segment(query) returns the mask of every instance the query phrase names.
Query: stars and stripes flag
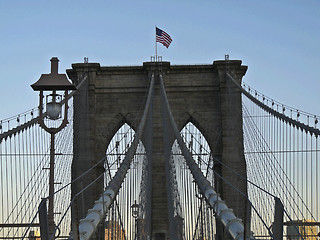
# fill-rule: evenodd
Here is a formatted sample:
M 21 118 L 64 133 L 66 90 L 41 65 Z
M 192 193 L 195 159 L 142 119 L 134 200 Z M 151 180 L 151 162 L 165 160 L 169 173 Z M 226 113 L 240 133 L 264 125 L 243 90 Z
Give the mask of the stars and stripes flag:
M 168 34 L 164 31 L 156 27 L 156 42 L 162 43 L 164 46 L 168 48 L 169 46 L 172 41 L 172 39 L 169 34 Z

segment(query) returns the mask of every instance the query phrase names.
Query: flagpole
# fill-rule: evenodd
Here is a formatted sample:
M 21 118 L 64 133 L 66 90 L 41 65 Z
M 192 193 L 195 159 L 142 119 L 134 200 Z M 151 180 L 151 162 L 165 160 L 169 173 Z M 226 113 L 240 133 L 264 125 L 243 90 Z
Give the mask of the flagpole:
M 157 61 L 157 47 L 156 34 L 156 28 L 157 28 L 155 24 L 155 51 L 156 49 L 155 61 Z

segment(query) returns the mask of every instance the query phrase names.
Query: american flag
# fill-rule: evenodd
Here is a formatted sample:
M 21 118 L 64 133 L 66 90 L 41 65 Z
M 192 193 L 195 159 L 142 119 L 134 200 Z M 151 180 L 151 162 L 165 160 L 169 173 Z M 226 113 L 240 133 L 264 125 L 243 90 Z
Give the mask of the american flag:
M 168 48 L 169 46 L 172 41 L 172 40 L 169 34 L 168 34 L 164 31 L 156 27 L 156 42 L 162 43 L 162 44 Z

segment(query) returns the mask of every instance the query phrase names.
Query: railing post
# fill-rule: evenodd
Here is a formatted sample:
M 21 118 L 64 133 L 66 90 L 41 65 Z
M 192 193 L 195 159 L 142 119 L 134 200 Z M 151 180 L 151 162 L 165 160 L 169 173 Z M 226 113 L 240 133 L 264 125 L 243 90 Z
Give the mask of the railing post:
M 47 199 L 45 198 L 43 199 L 42 199 L 38 209 L 39 213 L 40 232 L 41 240 L 48 240 L 49 238 L 48 225 L 48 221 L 47 208 L 46 203 Z
M 276 197 L 275 198 L 275 206 L 274 221 L 273 226 L 272 228 L 275 240 L 283 240 L 283 223 L 284 211 L 284 207 L 280 199 Z

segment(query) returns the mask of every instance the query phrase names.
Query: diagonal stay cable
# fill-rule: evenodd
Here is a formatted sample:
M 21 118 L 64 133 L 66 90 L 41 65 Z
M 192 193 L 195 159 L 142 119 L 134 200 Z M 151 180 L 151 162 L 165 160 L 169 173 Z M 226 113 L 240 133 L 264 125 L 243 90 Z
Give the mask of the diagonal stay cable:
M 301 201 L 303 205 L 307 210 L 313 219 L 315 220 L 312 213 L 309 209 L 306 204 L 297 190 L 294 186 L 292 182 L 288 177 L 283 168 L 282 168 L 275 155 L 271 150 L 259 129 L 257 125 L 256 125 L 251 117 L 246 118 L 250 123 L 251 128 L 255 128 L 250 131 L 256 135 L 260 136 L 255 138 L 260 141 L 260 146 L 264 148 L 264 152 L 266 152 L 270 153 L 270 154 L 266 156 L 270 159 L 274 159 L 278 166 L 274 166 L 269 164 L 270 169 L 268 167 L 266 171 L 270 171 L 271 168 L 272 169 L 276 172 L 279 177 L 280 175 L 280 181 L 281 179 L 283 183 L 285 182 L 285 180 L 292 186 L 294 191 L 297 195 L 297 196 Z M 280 184 L 280 190 L 284 191 L 288 188 L 286 184 L 282 184 Z M 294 200 L 294 205 L 297 207 L 299 212 L 303 215 L 304 215 L 302 211 L 296 202 Z M 247 109 L 244 104 L 244 110 L 247 114 L 249 117 L 248 109 Z M 294 199 L 290 190 L 288 193 L 291 198 Z M 258 141 L 253 141 L 253 142 L 256 146 Z M 281 173 L 285 175 L 283 177 Z M 279 190 L 277 194 L 280 194 Z
M 61 219 L 55 228 L 54 233 L 57 231 L 61 223 L 66 215 L 68 211 L 71 207 L 75 199 L 81 194 L 89 188 L 102 177 L 104 176 L 104 173 L 102 173 L 95 179 L 86 186 L 83 188 L 76 194 L 74 196 L 70 202 L 69 206 L 68 206 L 63 215 L 61 218 Z M 23 235 L 22 239 L 24 239 L 32 226 L 32 225 L 36 219 L 37 215 L 38 217 L 39 212 L 40 211 L 38 210 L 34 216 L 34 217 L 32 220 L 32 221 L 25 231 L 24 235 Z M 46 204 L 46 201 L 43 201 L 39 206 L 39 208 L 40 209 L 42 205 L 42 204 Z M 42 199 L 47 200 L 48 200 L 50 196 L 47 197 Z M 53 238 L 53 235 L 51 235 L 49 240 Z
M 320 135 L 320 130 L 316 128 L 311 127 L 298 121 L 291 118 L 269 107 L 251 95 L 251 94 L 241 87 L 239 83 L 228 73 L 227 72 L 227 76 L 244 95 L 254 103 L 265 111 L 269 113 L 275 117 L 300 129 L 310 133 L 312 135 L 313 133 L 316 137 Z M 302 199 L 298 193 L 298 196 L 302 201 L 303 204 L 311 215 L 313 219 L 314 219 L 313 215 Z M 292 186 L 293 186 L 287 175 L 285 173 L 285 176 Z M 278 167 L 274 170 L 278 171 Z M 283 171 L 284 171 L 281 167 L 279 168 Z M 299 208 L 298 206 L 298 210 L 301 211 Z M 295 188 L 293 189 L 297 192 Z M 289 193 L 291 197 L 291 193 L 289 192 Z M 273 155 L 275 154 L 270 153 Z M 273 157 L 276 159 L 274 156 Z
M 68 207 L 65 211 L 63 216 L 61 218 L 59 222 L 55 228 L 54 233 L 50 236 L 49 240 L 55 239 L 54 238 L 55 233 L 59 228 L 59 227 L 61 224 L 63 220 L 70 208 L 71 208 L 74 201 L 77 197 L 89 188 L 96 182 L 105 175 L 103 174 L 105 173 L 101 173 L 98 177 L 91 182 L 77 193 L 72 199 Z

